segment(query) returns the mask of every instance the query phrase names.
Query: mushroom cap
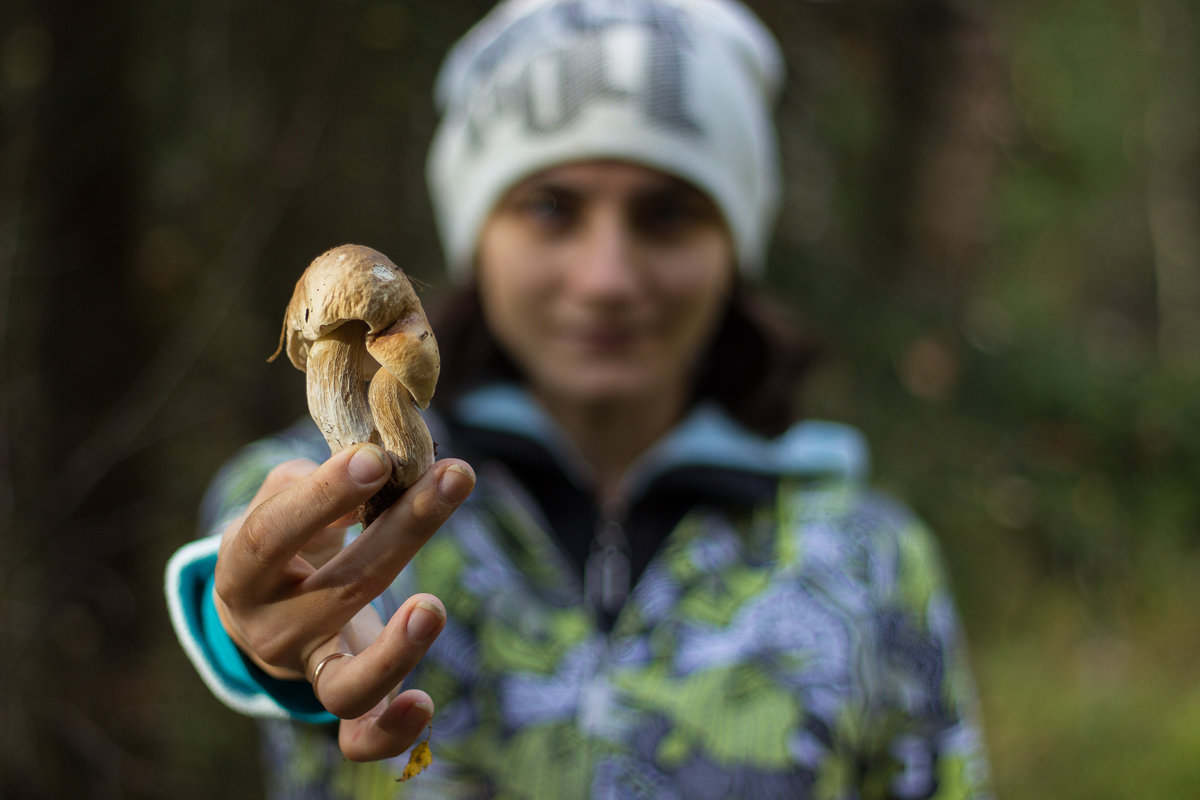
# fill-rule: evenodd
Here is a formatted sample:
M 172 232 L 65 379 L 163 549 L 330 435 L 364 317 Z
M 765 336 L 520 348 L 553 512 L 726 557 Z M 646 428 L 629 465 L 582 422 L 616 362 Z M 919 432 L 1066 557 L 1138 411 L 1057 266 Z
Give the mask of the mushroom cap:
M 423 314 L 407 316 L 397 321 L 393 326 L 377 335 L 369 333 L 366 339 L 366 350 L 411 393 L 417 406 L 422 409 L 427 408 L 432 398 L 440 372 L 440 357 L 436 341 Z
M 406 274 L 386 256 L 369 247 L 347 244 L 329 250 L 313 260 L 297 282 L 285 314 L 281 345 L 291 362 L 302 371 L 306 371 L 308 354 L 312 342 L 347 322 L 360 321 L 366 323 L 368 335 L 380 334 L 399 320 L 418 315 L 427 328 L 424 311 Z M 369 356 L 363 366 L 365 375 L 373 375 L 380 365 Z

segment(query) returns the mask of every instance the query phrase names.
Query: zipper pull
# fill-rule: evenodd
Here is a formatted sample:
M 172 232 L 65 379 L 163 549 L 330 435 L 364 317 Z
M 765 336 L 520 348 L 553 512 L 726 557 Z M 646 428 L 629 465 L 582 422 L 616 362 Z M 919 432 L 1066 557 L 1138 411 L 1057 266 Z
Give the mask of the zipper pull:
M 600 520 L 585 568 L 585 592 L 592 606 L 600 612 L 605 629 L 609 629 L 629 595 L 631 578 L 631 548 L 623 527 L 623 504 L 611 499 L 602 506 Z

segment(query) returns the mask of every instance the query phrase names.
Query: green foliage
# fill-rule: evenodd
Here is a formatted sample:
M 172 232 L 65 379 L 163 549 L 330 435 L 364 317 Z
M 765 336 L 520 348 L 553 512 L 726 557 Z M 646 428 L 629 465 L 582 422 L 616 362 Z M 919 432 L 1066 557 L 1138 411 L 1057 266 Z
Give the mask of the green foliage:
M 825 137 L 840 137 L 826 152 L 853 165 L 836 171 L 844 224 L 793 253 L 818 274 L 797 270 L 783 277 L 805 314 L 834 345 L 835 361 L 818 375 L 808 402 L 816 414 L 856 421 L 873 442 L 879 480 L 914 504 L 941 536 L 966 618 L 1000 795 L 1025 798 L 1191 797 L 1197 777 L 1189 753 L 1200 736 L 1194 681 L 1170 650 L 1194 639 L 1184 587 L 1194 578 L 1200 522 L 1200 357 L 1187 345 L 1174 355 L 1164 326 L 1165 306 L 1187 298 L 1163 296 L 1163 260 L 1180 257 L 1196 275 L 1200 252 L 1151 229 L 1155 205 L 1198 196 L 1196 128 L 1157 130 L 1197 100 L 1195 10 L 1180 2 L 998 4 L 994 24 L 1003 47 L 1011 116 L 1001 131 L 988 245 L 959 301 L 948 303 L 925 281 L 896 281 L 870 265 L 839 262 L 870 254 L 863 241 L 878 218 L 869 183 L 882 126 L 874 83 L 848 71 L 830 75 Z M 1184 169 L 1157 183 L 1155 172 Z M 1200 313 L 1192 294 L 1189 319 Z

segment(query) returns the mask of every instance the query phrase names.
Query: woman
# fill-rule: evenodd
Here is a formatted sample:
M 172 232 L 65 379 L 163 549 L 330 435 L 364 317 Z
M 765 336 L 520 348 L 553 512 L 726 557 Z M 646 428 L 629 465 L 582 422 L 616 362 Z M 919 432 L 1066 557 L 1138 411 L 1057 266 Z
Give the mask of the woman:
M 987 778 L 953 609 L 929 534 L 905 510 L 861 486 L 865 455 L 854 431 L 813 421 L 791 425 L 790 403 L 806 354 L 768 325 L 749 287 L 761 266 L 778 193 L 771 109 L 781 70 L 775 42 L 743 6 L 717 0 L 509 0 L 484 19 L 451 51 L 437 87 L 445 115 L 431 151 L 429 177 L 456 296 L 435 323 L 445 370 L 429 423 L 445 457 L 366 531 L 341 548 L 348 513 L 382 485 L 385 466 L 378 449 L 365 445 L 331 457 L 310 423 L 248 448 L 217 479 L 206 503 L 205 529 L 217 532 L 180 550 L 168 569 L 168 591 L 179 636 L 205 680 L 227 704 L 265 719 L 272 791 L 279 796 L 395 796 L 404 753 L 436 717 L 433 768 L 402 788 L 429 797 L 981 797 Z

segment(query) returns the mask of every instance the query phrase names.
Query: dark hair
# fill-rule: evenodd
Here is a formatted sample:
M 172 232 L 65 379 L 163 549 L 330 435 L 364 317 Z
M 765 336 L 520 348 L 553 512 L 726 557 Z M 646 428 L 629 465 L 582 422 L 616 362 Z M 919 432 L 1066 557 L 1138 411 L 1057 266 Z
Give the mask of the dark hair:
M 818 353 L 812 339 L 801 333 L 777 304 L 740 281 L 735 286 L 716 334 L 697 370 L 692 401 L 707 399 L 717 402 L 746 428 L 767 436 L 781 433 L 800 416 L 799 399 L 803 382 Z M 522 380 L 520 369 L 497 345 L 486 326 L 478 294 L 473 284 L 457 287 L 431 305 L 430 317 L 443 359 L 436 399 L 438 403 L 446 406 L 475 386 L 498 380 Z
M 693 391 L 693 400 L 710 399 L 721 405 L 746 428 L 768 436 L 782 433 L 801 416 L 801 392 L 805 380 L 820 354 L 816 341 L 801 329 L 780 305 L 739 280 L 735 286 L 723 319 L 698 370 Z

